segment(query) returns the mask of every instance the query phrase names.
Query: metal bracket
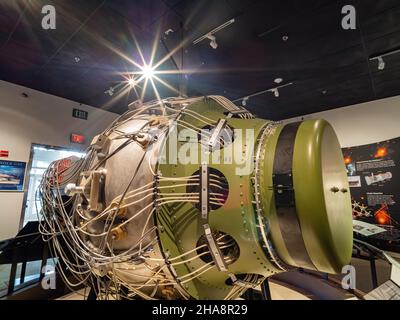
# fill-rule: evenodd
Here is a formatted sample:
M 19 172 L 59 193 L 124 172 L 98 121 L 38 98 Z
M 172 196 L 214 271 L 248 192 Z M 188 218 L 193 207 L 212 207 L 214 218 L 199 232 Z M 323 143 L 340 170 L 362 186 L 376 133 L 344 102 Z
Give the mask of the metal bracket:
M 111 141 L 110 138 L 103 134 L 101 134 L 94 137 L 91 143 L 91 147 L 96 151 L 105 153 L 108 149 Z
M 200 198 L 201 212 L 201 216 L 203 220 L 208 221 L 209 207 L 209 170 L 207 164 L 202 164 L 200 168 Z
M 98 169 L 100 170 L 81 172 L 82 179 L 79 187 L 74 184 L 68 184 L 65 189 L 65 194 L 68 196 L 80 195 L 86 199 L 89 203 L 90 210 L 96 212 L 101 212 L 103 209 L 102 196 L 104 185 L 104 179 L 107 173 L 106 169 Z
M 233 273 L 230 273 L 229 276 L 231 278 L 232 282 L 232 284 L 241 287 L 251 289 L 255 288 L 261 284 L 261 281 L 257 281 L 256 283 L 247 282 L 237 278 Z
M 210 251 L 212 257 L 219 271 L 227 271 L 227 267 L 222 254 L 214 238 L 210 227 L 208 224 L 204 224 L 203 226 Z
M 103 205 L 101 199 L 101 187 L 103 183 L 102 178 L 105 176 L 106 172 L 105 170 L 101 170 L 97 171 L 93 171 L 91 176 L 91 180 L 90 197 L 89 202 L 90 210 L 97 212 L 99 212 L 103 210 Z
M 290 206 L 291 207 L 295 206 L 295 202 L 294 189 L 293 184 L 292 173 L 285 174 L 273 174 L 273 186 L 268 188 L 274 191 L 275 203 L 277 207 L 286 207 Z
M 211 136 L 208 142 L 208 145 L 211 152 L 215 146 L 216 142 L 220 135 L 227 122 L 226 119 L 220 119 Z
M 212 231 L 208 223 L 209 207 L 209 169 L 207 164 L 203 163 L 200 168 L 200 194 L 201 216 L 203 223 L 204 232 L 212 258 L 219 271 L 227 271 L 227 267 L 223 258 L 222 253 L 213 236 Z

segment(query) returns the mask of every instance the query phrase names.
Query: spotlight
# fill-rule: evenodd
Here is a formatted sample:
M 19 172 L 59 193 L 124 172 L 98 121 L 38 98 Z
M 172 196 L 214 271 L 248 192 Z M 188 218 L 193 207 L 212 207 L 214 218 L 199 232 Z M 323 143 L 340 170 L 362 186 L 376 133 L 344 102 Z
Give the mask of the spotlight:
M 155 73 L 153 67 L 152 67 L 148 65 L 147 65 L 145 66 L 144 66 L 142 70 L 143 74 L 146 79 L 149 79 L 153 77 Z
M 385 61 L 384 61 L 382 56 L 378 57 L 378 70 L 384 70 L 385 68 Z
M 106 94 L 110 96 L 113 96 L 114 94 L 114 89 L 115 88 L 111 87 L 109 89 L 104 92 Z
M 218 44 L 214 35 L 216 33 L 230 25 L 234 23 L 235 21 L 235 19 L 231 19 L 218 27 L 210 31 L 204 35 L 197 39 L 193 41 L 193 45 L 195 45 L 205 39 L 207 39 L 211 40 L 210 45 L 213 49 L 217 49 L 218 45 Z
M 171 29 L 166 30 L 164 33 L 167 37 L 169 34 L 174 32 L 174 30 L 170 28 Z
M 137 84 L 136 83 L 135 79 L 131 78 L 128 80 L 128 84 L 133 87 Z
M 294 83 L 292 82 L 281 85 L 277 86 L 278 87 L 271 88 L 257 92 L 247 96 L 239 98 L 233 101 L 234 102 L 242 101 L 242 104 L 244 106 L 247 100 L 250 98 L 264 94 L 269 92 L 273 93 L 276 98 L 280 98 L 280 94 L 279 89 L 289 86 L 293 85 Z M 275 80 L 279 80 L 279 78 L 274 80 L 277 81 Z
M 216 41 L 216 37 L 213 35 L 212 34 L 208 34 L 207 37 L 210 41 L 211 39 L 210 45 L 213 49 L 217 49 L 218 47 L 218 43 Z

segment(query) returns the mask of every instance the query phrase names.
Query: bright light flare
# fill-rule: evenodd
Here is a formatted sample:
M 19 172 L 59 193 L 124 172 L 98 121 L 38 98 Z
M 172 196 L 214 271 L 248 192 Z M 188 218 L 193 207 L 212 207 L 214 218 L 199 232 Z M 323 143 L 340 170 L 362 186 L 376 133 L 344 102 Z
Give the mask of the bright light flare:
M 153 67 L 149 65 L 145 65 L 142 69 L 142 73 L 145 78 L 148 79 L 152 79 L 155 75 L 155 71 Z
M 128 84 L 132 87 L 133 87 L 137 84 L 136 83 L 135 79 L 131 78 L 128 80 Z

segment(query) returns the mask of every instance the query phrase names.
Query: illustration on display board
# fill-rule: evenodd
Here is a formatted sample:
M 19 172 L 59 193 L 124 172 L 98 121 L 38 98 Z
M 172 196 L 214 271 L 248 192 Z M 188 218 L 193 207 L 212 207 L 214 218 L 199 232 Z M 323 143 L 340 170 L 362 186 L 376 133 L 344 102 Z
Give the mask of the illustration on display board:
M 0 191 L 23 191 L 24 180 L 26 164 L 25 162 L 7 161 L 0 160 Z
M 388 141 L 343 149 L 344 161 L 346 165 L 352 199 L 353 217 L 358 222 L 354 224 L 354 232 L 373 238 L 378 237 L 380 240 L 392 243 L 400 241 L 400 200 L 399 196 L 400 184 L 399 154 L 400 148 L 400 138 L 396 138 Z M 365 226 L 361 223 L 369 223 L 370 229 L 379 230 L 377 233 L 363 231 Z M 381 227 L 381 229 L 375 229 L 373 225 Z M 382 227 L 385 232 L 382 232 Z

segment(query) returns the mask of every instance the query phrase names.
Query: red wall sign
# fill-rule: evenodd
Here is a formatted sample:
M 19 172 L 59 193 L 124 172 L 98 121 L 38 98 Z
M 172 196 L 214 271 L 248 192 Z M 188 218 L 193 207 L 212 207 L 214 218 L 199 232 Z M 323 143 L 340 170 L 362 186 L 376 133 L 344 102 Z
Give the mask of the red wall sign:
M 83 135 L 75 134 L 71 134 L 71 138 L 70 139 L 72 143 L 83 144 L 85 143 L 85 137 Z
M 9 151 L 7 150 L 0 150 L 0 158 L 8 158 L 9 156 Z

